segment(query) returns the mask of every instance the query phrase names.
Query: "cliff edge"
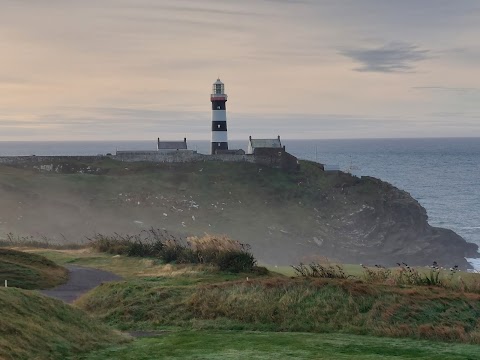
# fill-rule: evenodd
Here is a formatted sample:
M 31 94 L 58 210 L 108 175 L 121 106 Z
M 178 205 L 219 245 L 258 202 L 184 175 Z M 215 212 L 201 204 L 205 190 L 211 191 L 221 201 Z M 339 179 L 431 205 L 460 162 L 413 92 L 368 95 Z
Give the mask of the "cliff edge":
M 469 243 L 450 230 L 429 226 L 426 210 L 406 192 L 380 180 L 369 177 L 357 178 L 343 172 L 325 172 L 320 164 L 301 160 L 298 171 L 288 172 L 252 163 L 207 162 L 187 163 L 123 163 L 106 158 L 96 157 L 91 159 L 56 159 L 23 161 L 19 164 L 0 165 L 0 196 L 2 200 L 0 211 L 0 234 L 12 233 L 18 236 L 44 236 L 59 240 L 81 241 L 95 233 L 135 233 L 153 227 L 187 235 L 209 234 L 224 234 L 249 244 L 259 259 L 270 264 L 287 265 L 311 261 L 321 257 L 345 263 L 381 264 L 387 266 L 402 262 L 412 265 L 430 265 L 434 260 L 444 266 L 469 267 L 464 257 L 477 257 L 477 245 Z

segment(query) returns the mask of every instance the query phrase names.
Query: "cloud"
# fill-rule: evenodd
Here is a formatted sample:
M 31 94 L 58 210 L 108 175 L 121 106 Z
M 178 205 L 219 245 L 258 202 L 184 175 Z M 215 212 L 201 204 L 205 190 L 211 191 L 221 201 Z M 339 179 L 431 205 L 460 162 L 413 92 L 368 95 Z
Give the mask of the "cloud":
M 468 87 L 456 87 L 436 86 L 414 86 L 416 87 L 412 87 L 412 89 L 417 90 L 424 90 L 439 91 L 443 91 L 456 93 L 461 94 L 480 94 L 480 88 Z
M 394 42 L 375 48 L 359 48 L 340 51 L 341 54 L 362 65 L 354 70 L 365 72 L 383 72 L 387 73 L 400 72 L 409 72 L 413 71 L 415 63 L 424 60 L 428 57 L 429 50 L 421 49 L 416 45 L 400 42 Z

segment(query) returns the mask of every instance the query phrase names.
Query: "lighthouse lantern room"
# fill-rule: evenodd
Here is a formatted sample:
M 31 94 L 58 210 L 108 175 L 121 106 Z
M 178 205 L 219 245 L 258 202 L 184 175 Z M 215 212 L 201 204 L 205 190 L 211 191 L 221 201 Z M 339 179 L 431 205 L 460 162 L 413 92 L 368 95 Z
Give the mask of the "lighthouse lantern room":
M 227 96 L 225 92 L 224 84 L 218 79 L 213 85 L 213 90 L 211 95 L 212 109 L 212 127 L 211 150 L 211 155 L 215 154 L 219 150 L 228 150 L 227 122 L 226 113 L 226 108 Z

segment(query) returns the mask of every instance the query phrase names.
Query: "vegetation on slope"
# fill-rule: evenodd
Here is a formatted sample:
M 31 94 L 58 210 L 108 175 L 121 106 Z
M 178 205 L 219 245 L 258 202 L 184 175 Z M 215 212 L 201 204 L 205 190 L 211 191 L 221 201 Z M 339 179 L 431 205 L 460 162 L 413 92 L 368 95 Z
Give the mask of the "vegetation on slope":
M 164 231 L 152 229 L 148 231 L 143 231 L 139 234 L 123 236 L 119 234 L 109 235 L 96 234 L 90 241 L 90 247 L 101 252 L 106 252 L 111 254 L 155 258 L 165 263 L 186 264 L 201 264 L 217 266 L 220 271 L 235 272 L 233 273 L 258 271 L 255 258 L 250 252 L 249 246 L 223 236 L 219 237 L 213 236 L 191 237 L 186 240 L 172 235 Z M 269 272 L 265 268 L 263 272 Z
M 52 261 L 40 255 L 13 250 L 0 248 L 0 280 L 3 284 L 4 279 L 8 281 L 8 286 L 26 289 L 43 289 L 50 288 L 63 283 L 68 279 L 68 271 L 64 268 L 56 264 Z
M 376 284 L 366 284 L 358 281 L 331 279 L 291 279 L 278 277 L 219 282 L 208 284 L 183 283 L 180 277 L 177 282 L 160 278 L 102 285 L 79 300 L 78 306 L 113 325 L 126 329 L 153 329 L 168 326 L 180 326 L 190 328 L 309 332 L 339 332 L 449 341 L 480 343 L 480 328 L 477 319 L 480 315 L 480 295 L 453 292 L 442 288 L 412 287 L 401 288 Z
M 479 339 L 479 326 L 476 319 L 480 316 L 480 295 L 468 292 L 478 289 L 479 274 L 456 273 L 451 283 L 466 283 L 466 287 L 453 287 L 440 283 L 436 286 L 391 283 L 383 278 L 373 277 L 365 271 L 363 275 L 354 267 L 355 279 L 290 278 L 272 273 L 263 276 L 250 274 L 236 274 L 220 272 L 213 267 L 202 265 L 182 265 L 162 264 L 159 260 L 74 251 L 41 251 L 44 255 L 61 263 L 72 263 L 96 267 L 115 272 L 125 277 L 127 281 L 102 285 L 80 299 L 75 305 L 118 328 L 136 330 L 141 329 L 154 330 L 174 327 L 204 329 L 239 330 L 337 332 L 438 340 L 470 342 L 477 343 Z
M 59 301 L 45 297 L 35 292 L 12 288 L 0 288 L 0 359 L 24 360 L 37 359 L 65 359 L 69 356 L 79 353 L 89 351 L 124 341 L 123 337 L 115 333 L 108 327 L 99 323 L 81 311 Z
M 425 265 L 437 261 L 450 266 L 458 265 L 464 269 L 468 266 L 464 256 L 473 257 L 477 248 L 475 244 L 469 244 L 452 232 L 433 228 L 428 225 L 425 210 L 406 193 L 378 180 L 370 178 L 358 179 L 348 174 L 324 172 L 319 164 L 302 161 L 298 172 L 289 173 L 255 164 L 212 162 L 172 164 L 138 163 L 122 163 L 108 160 L 89 164 L 54 164 L 51 172 L 31 169 L 39 163 L 25 164 L 23 169 L 0 166 L 0 194 L 5 210 L 0 209 L 0 217 L 5 220 L 0 225 L 0 233 L 11 232 L 22 235 L 41 234 L 58 240 L 67 239 L 80 241 L 92 236 L 93 232 L 131 234 L 150 227 L 163 228 L 175 233 L 198 235 L 206 233 L 224 234 L 252 246 L 252 251 L 260 261 L 274 265 L 284 265 L 310 261 L 312 256 L 326 256 L 340 262 L 392 265 L 399 260 L 416 265 Z M 78 173 L 89 168 L 102 169 L 94 174 Z
M 157 338 L 144 339 L 138 340 L 126 346 L 115 347 L 85 355 L 84 360 L 98 360 L 109 359 L 124 360 L 137 359 L 228 360 L 275 360 L 282 359 L 339 360 L 346 359 L 365 360 L 403 359 L 432 360 L 444 359 L 455 360 L 477 359 L 479 348 L 473 345 L 436 343 L 432 342 L 407 339 L 392 339 L 364 336 L 328 334 L 252 332 L 228 331 L 182 331 L 180 332 L 168 332 Z

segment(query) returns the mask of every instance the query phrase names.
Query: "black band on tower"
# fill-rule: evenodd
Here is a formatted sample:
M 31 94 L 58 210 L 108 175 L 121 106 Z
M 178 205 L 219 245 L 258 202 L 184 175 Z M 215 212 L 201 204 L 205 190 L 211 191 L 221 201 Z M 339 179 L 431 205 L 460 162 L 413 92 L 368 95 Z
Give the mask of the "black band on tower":
M 219 143 L 215 142 L 213 143 L 212 141 L 211 148 L 211 154 L 215 154 L 217 150 L 228 150 L 228 143 L 226 142 L 221 142 Z
M 212 121 L 212 131 L 227 131 L 227 122 L 225 121 Z
M 212 110 L 226 110 L 226 101 L 224 100 L 218 101 L 220 100 L 213 100 L 212 103 Z

